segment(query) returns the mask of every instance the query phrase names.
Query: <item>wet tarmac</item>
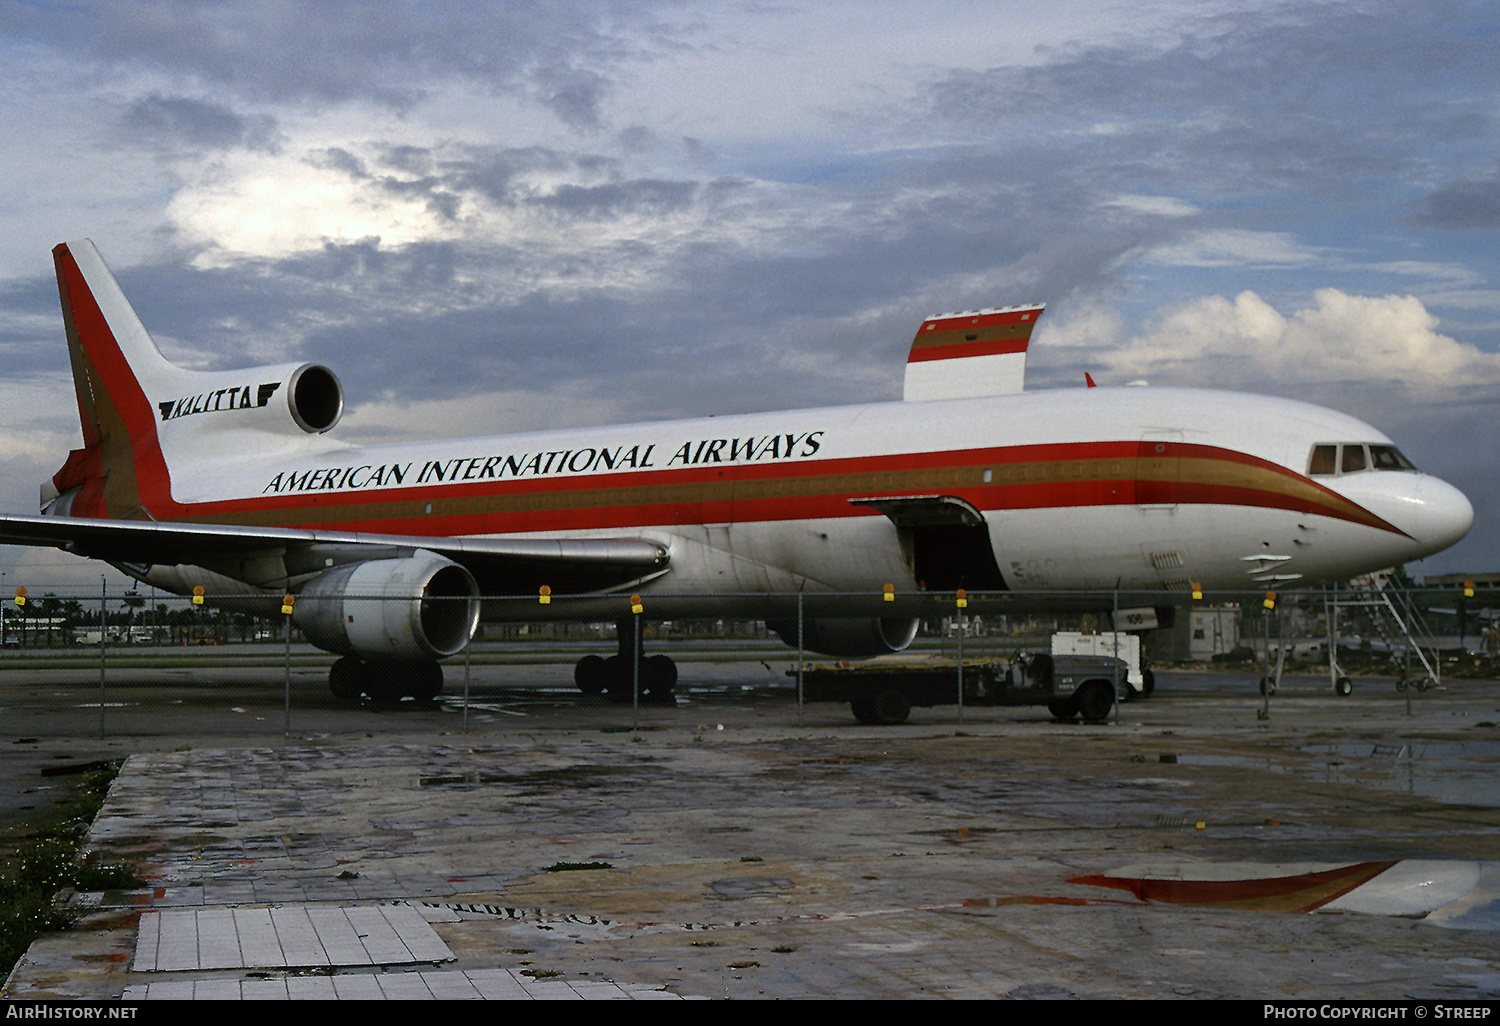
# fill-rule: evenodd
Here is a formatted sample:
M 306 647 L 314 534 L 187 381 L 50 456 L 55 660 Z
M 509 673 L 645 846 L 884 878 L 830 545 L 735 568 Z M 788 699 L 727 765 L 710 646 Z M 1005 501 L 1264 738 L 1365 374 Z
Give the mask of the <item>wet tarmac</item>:
M 1233 676 L 1162 672 L 1155 698 L 1127 704 L 1105 725 L 1060 724 L 1034 708 L 918 709 L 903 727 L 861 727 L 842 705 L 797 706 L 789 689 L 755 662 L 687 668 L 676 708 L 612 706 L 554 687 L 540 670 L 493 668 L 475 682 L 470 701 L 366 719 L 297 718 L 319 729 L 245 736 L 211 730 L 212 691 L 188 717 L 205 716 L 203 732 L 36 740 L 32 759 L 132 752 L 90 834 L 90 857 L 133 864 L 149 884 L 137 891 L 72 896 L 76 927 L 38 941 L 8 980 L 5 998 L 489 997 L 494 998 L 1135 998 L 1490 1002 L 1500 993 L 1500 683 L 1462 680 L 1413 696 L 1365 679 L 1345 698 L 1317 679 L 1289 679 L 1269 702 Z

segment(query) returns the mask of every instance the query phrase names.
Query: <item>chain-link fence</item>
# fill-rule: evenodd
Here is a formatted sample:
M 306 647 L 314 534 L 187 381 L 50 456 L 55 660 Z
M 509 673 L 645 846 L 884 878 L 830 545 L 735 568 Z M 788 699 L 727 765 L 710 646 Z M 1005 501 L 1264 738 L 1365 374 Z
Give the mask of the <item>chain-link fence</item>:
M 505 704 L 593 702 L 632 723 L 640 708 L 667 705 L 693 687 L 733 687 L 790 702 L 849 697 L 827 681 L 870 683 L 876 668 L 923 676 L 917 704 L 952 705 L 958 719 L 969 706 L 997 703 L 997 692 L 1027 681 L 1022 668 L 1038 656 L 1118 659 L 1129 666 L 1129 698 L 1150 696 L 1158 668 L 1190 666 L 1234 672 L 1272 695 L 1284 674 L 1325 675 L 1335 693 L 1368 676 L 1384 686 L 1421 691 L 1454 674 L 1489 675 L 1498 650 L 1493 594 L 1459 588 L 1423 589 L 1401 580 L 1371 580 L 1345 586 L 1287 592 L 896 592 L 741 595 L 685 595 L 482 596 L 482 607 L 507 619 L 482 622 L 469 645 L 443 660 L 443 687 L 435 700 L 419 687 L 336 691 L 339 658 L 306 642 L 295 610 L 269 615 L 246 608 L 240 595 L 170 596 L 145 589 L 94 593 L 22 586 L 0 621 L 0 692 L 13 733 L 142 734 L 181 730 L 174 717 L 189 706 L 203 734 L 359 730 L 360 717 L 403 715 L 433 729 L 471 728 Z M 361 600 L 410 604 L 440 600 L 368 596 Z

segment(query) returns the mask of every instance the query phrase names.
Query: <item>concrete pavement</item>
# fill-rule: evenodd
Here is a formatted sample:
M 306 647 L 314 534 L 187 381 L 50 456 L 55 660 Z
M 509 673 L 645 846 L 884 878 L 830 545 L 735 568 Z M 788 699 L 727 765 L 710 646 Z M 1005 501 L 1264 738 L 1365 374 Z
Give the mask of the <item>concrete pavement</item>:
M 134 755 L 125 765 L 89 838 L 90 857 L 133 863 L 150 885 L 136 892 L 73 896 L 78 925 L 35 944 L 5 987 L 6 998 L 829 998 L 1000 997 L 1492 1000 L 1500 992 L 1497 893 L 1500 684 L 1464 681 L 1422 696 L 1408 717 L 1403 699 L 1368 688 L 1341 699 L 1316 686 L 1285 686 L 1264 720 L 1259 696 L 1211 689 L 1176 694 L 1167 673 L 1156 697 L 1099 726 L 1053 724 L 1040 710 L 1015 709 L 919 710 L 904 727 L 859 727 L 842 707 L 809 707 L 800 726 L 791 701 L 747 704 L 701 698 L 643 713 L 639 730 L 622 730 L 595 705 L 477 721 L 467 735 L 290 737 L 285 742 Z

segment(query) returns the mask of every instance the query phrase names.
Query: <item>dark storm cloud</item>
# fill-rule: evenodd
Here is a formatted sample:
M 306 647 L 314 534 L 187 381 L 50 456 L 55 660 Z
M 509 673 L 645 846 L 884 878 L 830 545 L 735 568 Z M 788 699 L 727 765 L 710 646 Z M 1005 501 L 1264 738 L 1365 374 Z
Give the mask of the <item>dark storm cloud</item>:
M 1098 45 L 1051 53 L 1040 65 L 955 73 L 932 84 L 922 114 L 971 129 L 995 124 L 1022 140 L 1043 141 L 1055 153 L 1068 152 L 1098 180 L 1176 182 L 1191 194 L 1214 196 L 1256 194 L 1295 188 L 1337 200 L 1353 178 L 1379 182 L 1420 176 L 1429 165 L 1434 126 L 1466 125 L 1471 139 L 1496 128 L 1488 100 L 1463 89 L 1440 89 L 1439 83 L 1472 81 L 1492 55 L 1465 34 L 1474 22 L 1487 20 L 1478 7 L 1456 19 L 1450 5 L 1417 6 L 1376 3 L 1359 7 L 1289 5 L 1266 12 L 1238 12 L 1211 17 L 1162 42 Z
M 1500 227 L 1500 169 L 1496 173 L 1485 179 L 1452 182 L 1426 196 L 1420 201 L 1415 219 L 1418 224 L 1445 229 L 1492 229 Z
M 34 8 L 13 4 L 0 9 L 0 30 L 15 37 L 44 42 L 113 67 L 155 69 L 260 100 L 342 102 L 359 98 L 403 110 L 427 95 L 429 83 L 458 78 L 536 98 L 571 126 L 590 127 L 598 123 L 600 101 L 609 86 L 602 69 L 629 55 L 609 26 L 622 21 L 649 25 L 651 4 L 574 2 L 542 0 L 520 4 L 435 4 L 409 0 L 363 0 L 357 7 L 300 0 L 264 5 L 198 0 L 144 0 L 123 4 L 100 0 L 82 0 L 58 7 Z
M 65 337 L 62 328 L 59 299 L 54 277 L 49 275 L 22 279 L 14 279 L 0 283 L 0 309 L 5 312 L 0 318 L 0 363 L 7 378 L 24 380 L 39 374 L 48 374 L 66 370 L 68 366 Z M 54 329 L 37 329 L 42 325 L 55 325 Z
M 550 66 L 540 69 L 534 76 L 540 102 L 566 124 L 579 129 L 598 129 L 602 126 L 601 104 L 609 89 L 609 83 L 602 75 L 590 70 L 571 67 Z
M 511 206 L 523 201 L 526 192 L 518 191 L 518 182 L 524 174 L 539 172 L 564 173 L 577 167 L 575 157 L 563 151 L 541 147 L 485 147 L 467 146 L 443 157 L 443 174 L 446 185 L 457 193 L 472 191 L 493 203 L 503 206 Z
M 224 105 L 181 96 L 166 96 L 154 93 L 131 102 L 122 118 L 122 125 L 133 138 L 166 149 L 185 147 L 220 149 L 239 147 L 262 150 L 272 149 L 276 141 L 275 119 L 264 115 L 248 117 L 236 113 Z
M 593 186 L 563 185 L 548 195 L 534 200 L 537 205 L 587 217 L 618 217 L 636 213 L 665 214 L 685 209 L 692 204 L 698 191 L 697 183 L 681 181 L 637 180 Z

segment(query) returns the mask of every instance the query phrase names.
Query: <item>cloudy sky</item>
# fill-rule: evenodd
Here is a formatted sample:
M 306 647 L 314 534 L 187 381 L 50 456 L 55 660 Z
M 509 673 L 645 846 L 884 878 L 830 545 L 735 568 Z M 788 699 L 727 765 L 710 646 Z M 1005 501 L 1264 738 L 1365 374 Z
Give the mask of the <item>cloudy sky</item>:
M 904 356 L 921 317 L 938 311 L 1038 301 L 1050 304 L 1032 345 L 1029 388 L 1077 387 L 1088 370 L 1100 384 L 1192 384 L 1298 397 L 1357 414 L 1394 437 L 1414 462 L 1464 488 L 1478 510 L 1471 538 L 1414 572 L 1500 571 L 1500 457 L 1491 439 L 1500 411 L 1500 17 L 1492 0 L 1237 0 L 1148 4 L 1086 0 L 765 3 L 569 0 L 491 3 L 144 0 L 0 1 L 0 225 L 0 509 L 34 512 L 38 483 L 58 468 L 78 434 L 49 249 L 60 240 L 93 237 L 161 347 L 179 363 L 218 368 L 307 358 L 328 364 L 343 377 L 350 407 L 339 433 L 350 440 L 439 436 L 899 398 Z M 63 576 L 75 559 L 0 549 L 6 578 Z

